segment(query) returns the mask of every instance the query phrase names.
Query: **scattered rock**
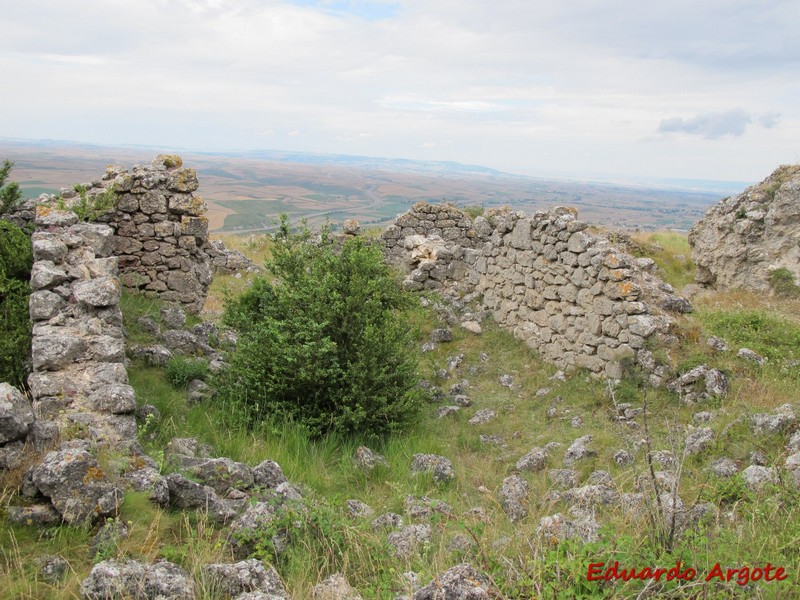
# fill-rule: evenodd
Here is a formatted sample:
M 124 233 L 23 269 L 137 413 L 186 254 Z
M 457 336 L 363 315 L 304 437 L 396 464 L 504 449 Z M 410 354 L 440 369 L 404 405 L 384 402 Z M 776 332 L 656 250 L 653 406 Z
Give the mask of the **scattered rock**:
M 213 488 L 196 483 L 177 473 L 172 473 L 166 477 L 169 491 L 171 505 L 180 509 L 206 511 L 214 521 L 223 523 L 230 520 L 235 516 L 235 512 L 217 495 Z
M 483 332 L 481 324 L 473 320 L 468 320 L 470 321 L 465 321 L 460 324 L 462 328 L 471 333 L 477 335 L 481 335 Z
M 546 451 L 542 448 L 534 448 L 516 462 L 515 468 L 520 471 L 541 471 L 546 465 L 548 456 Z
M 762 466 L 754 465 L 750 465 L 742 471 L 741 475 L 747 487 L 755 490 L 759 490 L 768 484 L 774 484 L 778 483 L 778 477 L 774 468 L 769 468 Z
M 589 447 L 593 439 L 592 435 L 585 435 L 575 440 L 569 447 L 566 452 L 562 463 L 566 466 L 571 466 L 579 461 L 596 455 L 595 451 Z
M 633 463 L 633 458 L 629 452 L 625 449 L 621 449 L 615 453 L 613 457 L 614 460 L 618 465 L 623 466 L 629 465 Z
M 78 524 L 116 515 L 122 500 L 122 490 L 111 482 L 94 457 L 85 450 L 79 449 L 66 449 L 48 452 L 41 464 L 31 470 L 31 479 L 33 484 L 44 496 L 48 497 L 65 522 L 72 524 Z
M 69 568 L 68 562 L 63 557 L 52 555 L 45 555 L 35 559 L 35 563 L 39 573 L 44 581 L 52 584 L 61 581 L 66 575 Z
M 504 374 L 500 376 L 499 381 L 500 385 L 501 385 L 508 388 L 512 388 L 513 386 L 513 377 L 509 374 Z
M 684 454 L 688 455 L 692 455 L 700 453 L 707 449 L 713 440 L 714 438 L 714 432 L 709 428 L 693 428 L 691 425 L 689 433 L 685 439 Z
M 149 565 L 133 560 L 126 561 L 106 560 L 94 565 L 89 575 L 81 584 L 80 592 L 82 600 L 118 600 L 123 598 L 133 600 L 196 600 L 196 595 L 193 581 L 185 571 L 173 563 L 162 561 Z
M 256 559 L 250 559 L 232 564 L 209 564 L 202 567 L 202 572 L 205 580 L 210 583 L 212 588 L 226 597 L 235 597 L 240 594 L 252 592 L 263 592 L 281 598 L 287 597 L 285 588 L 275 568 Z
M 497 416 L 494 410 L 488 409 L 482 409 L 477 411 L 473 417 L 469 419 L 468 423 L 471 425 L 476 425 L 485 424 L 495 419 Z
M 437 418 L 443 418 L 457 413 L 461 410 L 461 406 L 444 406 L 437 409 Z
M 493 588 L 488 578 L 468 564 L 464 563 L 453 567 L 435 577 L 430 583 L 416 592 L 412 600 L 487 600 L 496 597 L 496 592 Z
M 312 590 L 312 598 L 317 598 L 321 600 L 362 600 L 361 595 L 353 588 L 349 584 L 344 576 L 340 573 L 336 573 L 327 578 L 315 586 Z
M 425 472 L 432 473 L 434 480 L 438 483 L 450 482 L 454 477 L 454 473 L 453 466 L 450 460 L 442 456 L 430 454 L 416 454 L 412 457 L 411 470 L 412 474 Z
M 275 488 L 282 484 L 287 482 L 286 478 L 280 466 L 274 461 L 267 459 L 262 462 L 251 470 L 253 478 L 254 485 L 266 488 Z
M 777 414 L 756 414 L 750 415 L 750 420 L 751 430 L 756 434 L 777 434 L 785 432 L 791 426 L 796 422 L 795 414 L 779 413 Z
M 356 467 L 366 472 L 370 472 L 376 468 L 381 467 L 388 467 L 389 464 L 385 457 L 373 451 L 369 448 L 365 446 L 361 446 L 355 451 L 354 463 Z
M 7 383 L 0 383 L 0 445 L 14 441 L 24 439 L 27 435 L 35 419 L 30 401 L 14 387 Z
M 397 531 L 389 534 L 387 540 L 392 549 L 393 554 L 398 557 L 406 559 L 410 558 L 419 551 L 421 545 L 430 542 L 432 533 L 431 526 L 426 524 L 420 525 L 408 525 Z
M 353 499 L 346 500 L 346 504 L 349 514 L 354 517 L 368 517 L 374 514 L 374 510 L 368 505 L 360 501 Z
M 568 489 L 576 486 L 578 481 L 578 476 L 577 471 L 570 469 L 550 469 L 548 472 L 548 477 L 556 489 Z
M 708 346 L 715 350 L 722 352 L 728 351 L 729 347 L 726 341 L 719 337 L 713 335 L 708 338 L 706 342 Z
M 370 525 L 373 530 L 384 529 L 396 529 L 403 526 L 403 519 L 401 515 L 394 513 L 385 513 L 372 520 Z
M 516 475 L 512 475 L 504 479 L 498 494 L 501 506 L 503 510 L 512 522 L 518 521 L 524 518 L 528 513 L 527 505 L 528 493 L 528 483 Z
M 598 540 L 599 525 L 592 512 L 571 508 L 570 512 L 574 518 L 570 519 L 560 513 L 549 516 L 542 517 L 537 528 L 537 534 L 547 541 L 553 544 L 570 539 L 578 539 L 585 543 L 590 543 Z
M 723 457 L 716 460 L 711 464 L 710 469 L 717 477 L 727 478 L 733 476 L 738 472 L 738 466 L 732 459 Z
M 738 357 L 748 361 L 758 363 L 756 364 L 763 365 L 767 363 L 767 359 L 763 357 L 754 351 L 748 348 L 741 348 L 737 354 Z
M 440 329 L 435 329 L 431 332 L 430 337 L 431 342 L 436 343 L 443 343 L 452 342 L 453 338 L 452 330 L 444 328 L 438 328 Z

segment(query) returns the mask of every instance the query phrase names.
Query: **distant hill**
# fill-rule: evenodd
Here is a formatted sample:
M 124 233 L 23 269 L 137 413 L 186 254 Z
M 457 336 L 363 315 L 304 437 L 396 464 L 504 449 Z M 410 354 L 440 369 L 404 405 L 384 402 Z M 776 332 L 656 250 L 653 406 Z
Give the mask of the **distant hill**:
M 203 195 L 208 202 L 211 230 L 243 233 L 267 229 L 284 212 L 297 219 L 306 218 L 311 224 L 355 218 L 366 224 L 383 225 L 418 201 L 451 202 L 460 206 L 475 205 L 485 207 L 508 205 L 518 210 L 533 211 L 554 205 L 575 206 L 587 222 L 632 229 L 689 229 L 720 197 L 743 190 L 747 182 L 723 182 L 688 180 L 630 181 L 622 182 L 562 180 L 515 175 L 480 166 L 446 162 L 265 150 L 234 152 L 209 151 L 205 152 L 135 146 L 105 146 L 63 141 L 0 139 L 0 158 L 6 157 L 16 162 L 13 176 L 29 197 L 100 177 L 108 163 L 129 167 L 138 162 L 148 162 L 160 152 L 181 153 L 186 165 L 197 169 Z

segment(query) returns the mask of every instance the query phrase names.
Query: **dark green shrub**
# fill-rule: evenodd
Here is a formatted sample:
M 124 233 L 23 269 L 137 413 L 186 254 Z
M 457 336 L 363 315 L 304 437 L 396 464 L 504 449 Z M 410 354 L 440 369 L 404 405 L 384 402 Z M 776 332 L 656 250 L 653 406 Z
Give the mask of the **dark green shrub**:
M 0 216 L 6 214 L 21 198 L 21 192 L 17 183 L 13 182 L 6 184 L 7 179 L 13 166 L 12 162 L 5 160 L 0 168 Z
M 166 368 L 167 378 L 172 386 L 179 389 L 186 388 L 189 382 L 196 379 L 205 380 L 209 372 L 207 363 L 201 359 L 194 359 L 181 356 L 173 356 L 168 362 Z
M 292 420 L 305 426 L 315 436 L 334 430 L 344 433 L 380 434 L 405 428 L 416 417 L 421 399 L 416 384 L 416 358 L 411 327 L 402 316 L 408 297 L 385 262 L 380 249 L 357 237 L 339 246 L 323 232 L 322 240 L 311 244 L 308 232 L 292 235 L 285 217 L 275 238 L 272 256 L 266 266 L 271 276 L 258 278 L 246 293 L 226 307 L 225 322 L 241 332 L 238 346 L 230 358 L 230 366 L 217 384 L 221 399 L 232 404 L 252 423 L 263 419 Z
M 21 388 L 26 388 L 26 378 L 29 371 L 29 358 L 31 335 L 28 307 L 28 299 L 30 294 L 29 281 L 32 262 L 31 240 L 22 230 L 10 223 L 0 220 L 0 381 L 7 382 Z

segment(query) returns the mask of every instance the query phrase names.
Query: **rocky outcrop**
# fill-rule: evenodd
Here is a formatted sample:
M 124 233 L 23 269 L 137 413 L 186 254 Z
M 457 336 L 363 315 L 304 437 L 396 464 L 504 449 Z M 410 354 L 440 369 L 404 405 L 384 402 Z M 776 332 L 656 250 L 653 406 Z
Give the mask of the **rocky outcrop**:
M 768 289 L 770 272 L 775 269 L 784 268 L 791 272 L 797 282 L 800 278 L 800 165 L 780 167 L 761 183 L 746 189 L 743 193 L 724 199 L 709 209 L 703 218 L 688 233 L 692 259 L 697 266 L 696 279 L 698 283 L 722 289 L 737 288 Z
M 659 377 L 663 376 L 644 343 L 650 336 L 667 335 L 673 313 L 691 312 L 691 305 L 651 272 L 655 264 L 649 259 L 636 259 L 615 248 L 607 239 L 586 232 L 587 224 L 577 220 L 575 209 L 559 207 L 529 215 L 506 210 L 494 211 L 473 221 L 452 206 L 432 206 L 422 201 L 401 217 L 381 235 L 389 258 L 403 265 L 409 274 L 403 285 L 409 290 L 445 289 L 466 297 L 483 299 L 481 309 L 488 310 L 496 322 L 561 368 L 583 367 L 599 375 L 620 378 L 622 360 L 632 360 Z

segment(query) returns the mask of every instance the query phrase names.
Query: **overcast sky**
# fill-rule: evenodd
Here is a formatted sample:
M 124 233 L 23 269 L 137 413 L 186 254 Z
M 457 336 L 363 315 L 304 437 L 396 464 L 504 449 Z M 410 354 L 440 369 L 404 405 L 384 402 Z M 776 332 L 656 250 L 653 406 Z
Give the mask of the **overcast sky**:
M 670 177 L 756 181 L 782 163 L 800 161 L 800 1 L 792 0 L 367 0 L 27 0 L 0 3 L 0 75 L 0 137 L 59 139 L 112 144 L 144 144 L 166 149 L 272 149 L 460 161 L 522 174 L 624 177 Z

